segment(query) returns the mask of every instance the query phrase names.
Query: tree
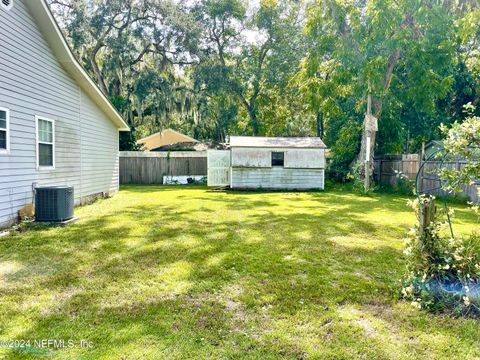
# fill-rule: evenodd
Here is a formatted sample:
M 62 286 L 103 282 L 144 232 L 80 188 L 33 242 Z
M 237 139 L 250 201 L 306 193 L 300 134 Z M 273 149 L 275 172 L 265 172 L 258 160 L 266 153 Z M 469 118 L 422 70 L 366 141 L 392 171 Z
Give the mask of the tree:
M 72 48 L 85 67 L 96 81 L 99 87 L 113 102 L 133 129 L 144 129 L 146 124 L 157 126 L 157 132 L 161 121 L 169 122 L 172 118 L 189 117 L 184 112 L 193 110 L 185 105 L 189 100 L 184 84 L 176 73 L 179 66 L 192 64 L 199 60 L 195 58 L 197 31 L 196 24 L 184 8 L 170 1 L 138 0 L 119 1 L 51 0 L 51 6 L 63 26 Z M 131 141 L 121 141 L 121 145 L 135 142 Z
M 155 0 L 49 0 L 72 48 L 86 69 L 123 115 L 135 132 L 121 143 L 130 149 L 136 138 L 171 127 L 207 141 L 225 141 L 227 134 L 243 134 L 285 136 L 321 136 L 332 150 L 331 174 L 337 179 L 343 179 L 354 161 L 364 161 L 367 133 L 371 139 L 371 154 L 419 150 L 422 142 L 441 137 L 439 125 L 463 121 L 467 115 L 463 110 L 463 103 L 480 103 L 480 9 L 472 2 L 389 0 L 372 0 L 361 2 L 354 0 L 262 0 L 258 3 L 246 0 L 201 0 L 197 1 Z M 367 110 L 367 98 L 371 99 L 371 112 Z
M 455 15 L 465 12 L 455 7 L 456 12 L 452 12 L 453 5 L 448 2 L 427 1 L 421 2 L 385 0 L 374 0 L 366 2 L 361 5 L 352 1 L 320 0 L 313 3 L 308 12 L 309 16 L 307 26 L 310 37 L 316 41 L 310 51 L 305 65 L 307 74 L 316 81 L 322 83 L 322 94 L 328 94 L 323 100 L 320 108 L 324 109 L 326 104 L 339 103 L 333 98 L 340 94 L 344 97 L 354 99 L 355 119 L 364 123 L 360 151 L 357 158 L 363 165 L 365 160 L 367 137 L 371 138 L 370 160 L 373 164 L 377 125 L 381 132 L 391 130 L 391 124 L 382 120 L 399 119 L 407 103 L 415 106 L 416 111 L 431 115 L 437 102 L 445 97 L 452 86 L 455 61 L 455 36 L 454 27 Z M 396 141 L 401 133 L 402 123 L 396 132 Z M 371 111 L 367 106 L 367 98 L 371 99 Z M 329 92 L 323 90 L 328 86 L 334 89 Z
M 246 8 L 240 0 L 203 0 L 194 10 L 197 19 L 204 29 L 201 61 L 195 72 L 197 81 L 203 89 L 212 94 L 221 94 L 235 98 L 248 116 L 248 125 L 252 134 L 257 135 L 264 131 L 261 120 L 257 118 L 260 112 L 259 105 L 266 96 L 268 87 L 274 85 L 285 85 L 299 61 L 301 52 L 297 50 L 301 43 L 298 39 L 301 27 L 299 6 L 293 1 L 262 0 L 260 6 L 253 16 L 248 17 Z M 255 39 L 248 39 L 246 35 L 255 36 Z

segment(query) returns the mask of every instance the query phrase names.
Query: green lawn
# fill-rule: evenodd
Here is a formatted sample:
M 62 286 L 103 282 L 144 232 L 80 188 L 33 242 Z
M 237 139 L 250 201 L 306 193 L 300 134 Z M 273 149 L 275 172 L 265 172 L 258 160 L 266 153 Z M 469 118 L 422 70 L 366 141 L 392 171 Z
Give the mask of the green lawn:
M 198 187 L 132 187 L 123 188 L 116 197 L 75 210 L 82 220 L 65 228 L 35 228 L 0 239 L 0 340 L 71 339 L 78 343 L 82 338 L 92 343 L 93 349 L 76 348 L 50 351 L 35 348 L 14 350 L 0 346 L 0 358 L 51 358 L 80 359 L 241 358 L 299 358 L 472 359 L 480 357 L 480 325 L 478 321 L 427 314 L 394 297 L 405 268 L 401 237 L 415 220 L 404 198 L 392 195 L 361 196 L 339 190 L 320 193 L 258 193 L 214 192 Z M 468 232 L 476 226 L 475 219 L 461 206 L 457 206 L 457 231 Z

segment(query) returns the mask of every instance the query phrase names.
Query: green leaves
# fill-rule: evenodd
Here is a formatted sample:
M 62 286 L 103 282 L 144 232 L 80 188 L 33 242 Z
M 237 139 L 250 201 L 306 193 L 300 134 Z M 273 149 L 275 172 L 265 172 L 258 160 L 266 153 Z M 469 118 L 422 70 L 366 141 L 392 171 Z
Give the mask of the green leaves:
M 480 102 L 480 10 L 472 5 L 460 5 L 429 0 L 372 0 L 361 2 L 350 0 L 259 0 L 203 0 L 199 1 L 145 0 L 112 1 L 86 0 L 50 0 L 78 57 L 100 86 L 110 97 L 121 99 L 121 112 L 143 136 L 171 126 L 190 134 L 198 134 L 208 139 L 223 139 L 226 133 L 269 135 L 324 135 L 328 144 L 346 158 L 339 162 L 346 165 L 355 146 L 350 140 L 345 142 L 343 130 L 348 132 L 352 123 L 361 124 L 365 113 L 367 91 L 373 95 L 373 113 L 380 119 L 376 150 L 383 152 L 417 151 L 422 142 L 440 136 L 438 124 L 464 120 L 463 104 Z
M 451 122 L 452 118 L 461 120 L 464 116 L 460 109 L 463 104 L 469 101 L 478 102 L 480 71 L 476 75 L 473 70 L 480 57 L 466 54 L 479 50 L 474 45 L 479 33 L 478 17 L 470 15 L 478 10 L 445 3 L 409 1 L 371 0 L 361 4 L 348 0 L 317 0 L 308 6 L 306 27 L 311 47 L 302 65 L 301 76 L 301 89 L 305 100 L 314 111 L 322 111 L 327 124 L 336 123 L 346 127 L 352 117 L 361 124 L 365 112 L 367 91 L 373 95 L 373 112 L 379 119 L 380 131 L 377 138 L 377 149 L 382 152 L 418 151 L 422 141 L 439 136 L 438 126 L 441 121 Z M 338 130 L 327 129 L 327 133 L 334 133 L 329 143 L 340 141 Z M 332 104 L 335 104 L 336 110 L 332 112 Z M 464 64 L 468 56 L 469 66 Z
M 238 129 L 245 133 L 259 135 L 269 132 L 271 121 L 275 119 L 278 123 L 277 129 L 283 128 L 291 115 L 289 111 L 276 111 L 270 105 L 276 100 L 285 107 L 284 95 L 289 94 L 289 80 L 295 74 L 302 55 L 302 29 L 300 19 L 300 6 L 291 0 L 262 0 L 254 11 L 248 14 L 240 1 L 234 0 L 204 0 L 194 8 L 196 19 L 200 22 L 204 41 L 201 47 L 201 63 L 193 71 L 195 83 L 213 98 L 224 97 L 234 100 L 242 110 L 239 114 L 237 120 Z
M 451 158 L 460 158 L 465 163 L 458 169 L 452 169 L 448 168 L 442 169 L 440 176 L 447 180 L 446 190 L 460 192 L 462 191 L 461 185 L 471 185 L 479 181 L 480 177 L 480 117 L 469 117 L 462 123 L 455 122 L 449 129 L 442 124 L 441 129 L 445 137 L 443 144 L 447 155 Z

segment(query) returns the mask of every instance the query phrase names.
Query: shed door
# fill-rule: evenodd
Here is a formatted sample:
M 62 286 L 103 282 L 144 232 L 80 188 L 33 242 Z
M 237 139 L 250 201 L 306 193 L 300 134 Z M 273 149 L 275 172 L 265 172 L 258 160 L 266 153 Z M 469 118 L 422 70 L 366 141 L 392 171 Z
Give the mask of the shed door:
M 207 155 L 207 163 L 208 171 L 207 182 L 208 186 L 230 186 L 230 150 L 208 150 Z

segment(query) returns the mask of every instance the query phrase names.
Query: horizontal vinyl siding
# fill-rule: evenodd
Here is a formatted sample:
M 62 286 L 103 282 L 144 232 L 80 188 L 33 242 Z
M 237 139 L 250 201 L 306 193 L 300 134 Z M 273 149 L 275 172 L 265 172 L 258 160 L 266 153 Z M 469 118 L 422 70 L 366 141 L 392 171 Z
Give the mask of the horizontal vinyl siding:
M 99 112 L 97 107 L 90 98 L 86 96 L 82 96 L 82 116 L 86 121 L 82 121 L 82 131 L 83 135 L 82 140 L 81 154 L 82 160 L 82 196 L 86 196 L 92 194 L 114 192 L 118 190 L 119 177 L 118 140 L 118 131 L 116 127 L 103 113 Z
M 55 60 L 42 36 L 38 32 L 22 2 L 17 1 L 11 11 L 7 12 L 0 10 L 0 29 L 2 33 L 0 40 L 2 66 L 0 70 L 0 106 L 10 108 L 10 155 L 0 155 L 0 225 L 14 219 L 19 209 L 32 201 L 32 184 L 53 184 L 68 183 L 78 186 L 79 168 L 71 165 L 64 153 L 79 150 L 79 141 L 75 141 L 76 128 L 79 120 L 78 104 L 73 110 L 71 105 L 79 95 L 79 89 Z M 36 171 L 36 148 L 35 115 L 45 116 L 56 120 L 56 155 L 57 171 Z
M 0 29 L 2 33 L 0 40 L 0 60 L 3 64 L 0 68 L 0 106 L 10 109 L 10 154 L 0 156 L 0 226 L 4 225 L 16 217 L 19 209 L 32 201 L 32 187 L 34 183 L 41 185 L 70 185 L 75 187 L 75 200 L 78 204 L 81 198 L 93 194 L 118 190 L 118 130 L 115 126 L 69 76 L 53 54 L 22 1 L 16 0 L 10 12 L 0 8 Z M 55 120 L 55 170 L 36 169 L 36 131 L 35 116 L 43 117 Z
M 231 177 L 231 188 L 255 189 L 259 188 L 272 189 L 324 189 L 324 169 L 290 169 L 281 167 L 263 168 L 237 168 L 233 167 Z

